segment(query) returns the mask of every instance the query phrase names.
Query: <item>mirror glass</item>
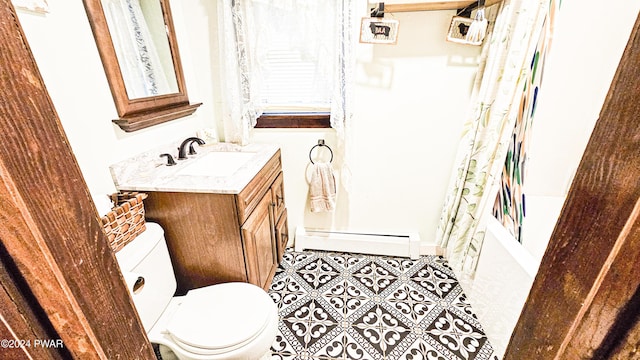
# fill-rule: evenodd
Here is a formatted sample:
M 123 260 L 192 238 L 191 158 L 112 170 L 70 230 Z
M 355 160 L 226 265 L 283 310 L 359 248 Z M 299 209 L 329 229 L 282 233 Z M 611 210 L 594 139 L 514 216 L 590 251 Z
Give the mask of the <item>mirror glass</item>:
M 118 0 L 101 0 L 105 16 L 124 83 L 129 99 L 133 99 L 167 94 L 178 93 L 178 88 L 166 26 L 160 1 L 156 0 L 122 1 Z

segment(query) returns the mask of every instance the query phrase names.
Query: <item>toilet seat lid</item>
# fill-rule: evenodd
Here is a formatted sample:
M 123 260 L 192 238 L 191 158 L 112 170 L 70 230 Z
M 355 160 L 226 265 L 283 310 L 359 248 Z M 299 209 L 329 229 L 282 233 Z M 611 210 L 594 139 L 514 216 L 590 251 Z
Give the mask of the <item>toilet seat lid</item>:
M 192 290 L 188 292 L 183 301 L 169 321 L 167 329 L 174 339 L 189 346 L 202 349 L 223 349 L 233 347 L 253 338 L 264 329 L 269 319 L 270 312 L 275 311 L 274 303 L 264 290 L 254 285 L 243 283 L 226 283 Z

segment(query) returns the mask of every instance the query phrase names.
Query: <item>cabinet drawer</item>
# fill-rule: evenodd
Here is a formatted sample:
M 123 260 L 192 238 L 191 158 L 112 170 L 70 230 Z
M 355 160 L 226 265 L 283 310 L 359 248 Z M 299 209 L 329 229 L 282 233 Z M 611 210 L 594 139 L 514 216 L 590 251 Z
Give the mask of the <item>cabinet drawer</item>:
M 285 202 L 283 180 L 283 176 L 282 171 L 276 179 L 273 184 L 271 188 L 271 193 L 272 199 L 274 206 L 274 213 L 275 219 L 279 219 L 285 210 Z
M 240 224 L 243 224 L 248 217 L 256 207 L 267 191 L 274 180 L 281 171 L 282 166 L 281 165 L 280 150 L 279 149 L 263 168 L 254 178 L 237 196 L 237 205 Z

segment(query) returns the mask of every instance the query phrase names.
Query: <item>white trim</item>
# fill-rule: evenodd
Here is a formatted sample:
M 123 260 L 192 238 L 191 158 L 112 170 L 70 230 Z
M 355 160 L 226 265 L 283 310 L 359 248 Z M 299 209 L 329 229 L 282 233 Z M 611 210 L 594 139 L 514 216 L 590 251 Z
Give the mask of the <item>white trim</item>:
M 487 222 L 485 236 L 489 235 L 494 237 L 495 239 L 513 259 L 527 274 L 531 279 L 535 278 L 538 269 L 538 265 L 532 256 L 498 220 L 495 217 L 491 216 Z
M 13 5 L 17 9 L 26 10 L 38 13 L 44 14 L 49 12 L 49 6 L 46 0 L 12 0 Z
M 420 255 L 424 256 L 427 255 L 435 255 L 444 256 L 445 252 L 443 248 L 440 246 L 432 243 L 428 244 L 421 244 L 420 247 Z
M 379 234 L 329 231 L 313 230 L 308 230 L 301 227 L 297 227 L 295 237 L 295 251 L 301 251 L 307 249 L 348 252 L 392 256 L 409 257 L 416 260 L 420 255 L 421 251 L 419 234 L 414 232 L 390 234 Z

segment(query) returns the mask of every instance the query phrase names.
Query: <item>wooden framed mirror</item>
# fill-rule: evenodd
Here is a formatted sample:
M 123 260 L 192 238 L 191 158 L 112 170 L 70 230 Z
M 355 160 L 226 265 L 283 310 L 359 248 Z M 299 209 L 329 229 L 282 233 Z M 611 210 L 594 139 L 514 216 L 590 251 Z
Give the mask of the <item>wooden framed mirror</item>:
M 169 0 L 83 0 L 84 4 L 115 103 L 119 118 L 112 120 L 125 131 L 129 132 L 141 129 L 192 114 L 202 103 L 190 104 L 187 93 L 169 4 Z

